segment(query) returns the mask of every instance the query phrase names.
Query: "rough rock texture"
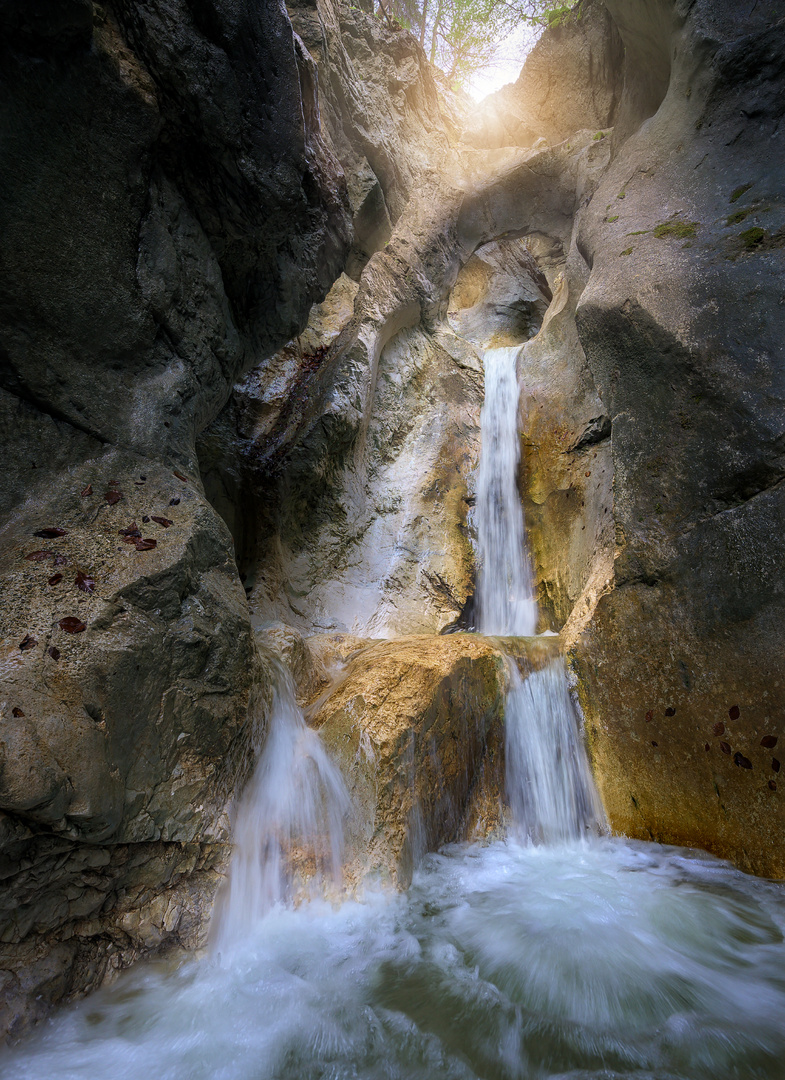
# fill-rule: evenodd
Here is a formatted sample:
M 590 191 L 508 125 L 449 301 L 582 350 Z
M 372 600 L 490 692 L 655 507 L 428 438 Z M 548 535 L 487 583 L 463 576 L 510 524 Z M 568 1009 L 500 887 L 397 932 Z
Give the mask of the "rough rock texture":
M 504 772 L 499 736 L 503 724 L 504 702 L 508 679 L 505 655 L 515 655 L 523 673 L 538 669 L 559 653 L 558 639 L 491 639 L 475 635 L 457 634 L 439 637 L 407 637 L 366 647 L 349 665 L 337 689 L 322 704 L 313 722 L 347 779 L 354 813 L 347 828 L 346 878 L 349 885 L 372 882 L 407 887 L 416 864 L 425 853 L 465 835 L 469 824 L 476 824 L 473 797 L 483 798 L 482 783 Z
M 268 355 L 302 328 L 312 302 L 321 299 L 337 276 L 349 246 L 348 202 L 342 170 L 320 137 L 317 114 L 308 104 L 308 67 L 280 5 L 223 0 L 93 4 L 68 2 L 0 6 L 3 153 L 0 166 L 0 402 L 5 444 L 0 499 L 5 518 L 0 549 L 3 631 L 0 703 L 0 966 L 5 1028 L 17 1030 L 56 1001 L 98 985 L 107 972 L 162 946 L 198 941 L 227 841 L 226 802 L 244 769 L 246 716 L 251 698 L 263 698 L 265 684 L 228 532 L 195 479 L 194 435 L 223 406 L 232 385 L 258 354 Z M 34 537 L 36 530 L 66 529 L 61 537 Z
M 577 310 L 580 338 L 612 426 L 613 490 L 616 543 L 613 589 L 603 597 L 576 653 L 597 773 L 611 823 L 628 834 L 705 847 L 759 873 L 785 877 L 784 810 L 778 785 L 779 749 L 785 735 L 782 687 L 785 493 L 783 248 L 785 243 L 783 140 L 785 31 L 780 4 L 648 4 L 641 11 L 612 0 L 607 3 L 631 52 L 647 47 L 649 71 L 668 70 L 667 92 L 657 112 L 624 143 L 579 223 L 578 243 L 592 269 Z

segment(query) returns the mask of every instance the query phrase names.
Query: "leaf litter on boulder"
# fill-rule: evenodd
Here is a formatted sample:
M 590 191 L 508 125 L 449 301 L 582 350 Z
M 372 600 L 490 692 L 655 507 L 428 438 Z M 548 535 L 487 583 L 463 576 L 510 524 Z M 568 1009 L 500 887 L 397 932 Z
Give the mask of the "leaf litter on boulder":
M 26 716 L 24 712 L 20 707 L 14 707 L 12 710 L 12 716 L 19 718 Z
M 27 651 L 38 644 L 37 639 L 35 639 L 28 633 L 19 644 L 19 649 L 22 651 Z
M 124 529 L 118 530 L 118 535 L 124 538 L 127 543 L 133 543 L 137 538 L 141 538 L 141 533 L 136 523 L 137 522 L 132 522 L 129 526 Z
M 81 497 L 85 497 L 89 496 L 93 494 L 93 489 L 91 484 L 88 484 L 81 492 Z
M 86 624 L 77 618 L 72 616 L 59 619 L 58 626 L 67 633 L 74 634 L 80 633 L 86 630 Z
M 173 524 L 172 520 L 162 516 L 152 515 L 151 520 L 157 523 L 163 527 L 167 528 Z
M 729 755 L 731 754 L 731 747 L 727 742 L 723 741 L 724 742 L 720 742 L 720 748 L 723 753 Z
M 114 505 L 122 499 L 123 497 L 121 492 L 117 490 L 109 490 L 103 495 L 109 505 Z
M 175 470 L 173 474 L 175 477 L 183 482 L 187 482 L 187 477 L 185 476 L 181 473 Z
M 54 646 L 51 646 L 47 651 L 49 655 L 53 660 L 58 661 L 61 655 L 60 651 Z
M 49 527 L 34 532 L 33 535 L 42 538 L 49 539 L 58 538 L 68 534 L 68 530 L 57 527 Z
M 740 709 L 738 705 L 733 705 L 729 710 L 729 715 L 730 719 L 735 720 L 739 719 L 740 713 Z
M 725 726 L 723 722 L 719 722 L 714 724 L 713 729 L 713 734 L 716 736 L 721 736 L 725 731 Z
M 141 551 L 151 550 L 157 546 L 157 541 L 152 538 L 144 538 L 134 540 L 136 550 Z
M 93 593 L 95 589 L 95 580 L 79 571 L 75 579 L 75 585 L 82 591 L 89 594 Z
M 778 740 L 778 736 L 765 735 L 761 740 L 760 745 L 765 748 L 770 749 L 775 747 Z
M 751 761 L 739 752 L 734 753 L 734 764 L 739 767 L 746 769 L 752 769 L 752 765 Z
M 48 584 L 51 586 L 57 585 L 63 579 L 63 575 L 61 573 L 57 573 L 48 579 Z

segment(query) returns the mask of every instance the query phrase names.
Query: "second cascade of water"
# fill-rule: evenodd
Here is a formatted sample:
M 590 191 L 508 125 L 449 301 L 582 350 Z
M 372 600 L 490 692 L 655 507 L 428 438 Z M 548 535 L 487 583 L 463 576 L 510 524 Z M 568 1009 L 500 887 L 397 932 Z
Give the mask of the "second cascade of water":
M 550 843 L 578 838 L 601 824 L 604 817 L 587 761 L 562 662 L 557 661 L 523 679 L 514 660 L 508 661 L 510 683 L 505 706 L 506 789 L 514 829 L 531 841 Z M 519 392 L 516 368 L 520 347 L 487 349 L 485 353 L 485 400 L 481 415 L 481 448 L 477 500 L 478 542 L 478 605 L 480 633 L 527 637 L 536 631 L 537 613 L 517 479 L 520 457 L 518 426 Z
M 229 952 L 245 938 L 255 923 L 277 903 L 292 899 L 299 882 L 340 881 L 343 843 L 343 820 L 350 802 L 341 773 L 328 756 L 317 733 L 308 727 L 296 699 L 292 678 L 283 663 L 273 659 L 273 694 L 263 746 L 256 745 L 257 764 L 238 804 L 233 833 L 234 847 L 227 884 L 216 906 L 211 931 L 212 944 L 218 952 Z

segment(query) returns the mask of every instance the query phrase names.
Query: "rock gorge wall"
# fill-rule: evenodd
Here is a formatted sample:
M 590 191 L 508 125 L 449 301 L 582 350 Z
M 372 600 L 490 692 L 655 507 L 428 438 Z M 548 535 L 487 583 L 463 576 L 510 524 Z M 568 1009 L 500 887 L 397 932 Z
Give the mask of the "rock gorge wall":
M 538 44 L 518 82 L 471 116 L 460 97 L 442 91 L 413 38 L 332 0 L 290 8 L 241 0 L 2 4 L 5 156 L 0 194 L 0 389 L 6 432 L 2 561 L 4 626 L 0 798 L 3 1026 L 12 1031 L 138 957 L 172 944 L 197 944 L 227 852 L 227 804 L 247 768 L 250 725 L 263 722 L 268 676 L 252 630 L 299 660 L 304 699 L 325 688 L 324 663 L 351 658 L 347 678 L 316 719 L 341 738 L 350 701 L 354 736 L 382 727 L 385 775 L 396 777 L 401 715 L 416 739 L 433 729 L 449 751 L 464 717 L 445 727 L 444 705 L 479 644 L 443 646 L 450 671 L 432 656 L 432 700 L 415 665 L 393 724 L 378 693 L 381 668 L 397 671 L 408 646 L 347 639 L 435 633 L 472 626 L 474 479 L 485 345 L 525 343 L 520 357 L 522 484 L 543 626 L 562 631 L 585 716 L 595 772 L 613 827 L 632 835 L 706 847 L 759 873 L 785 875 L 776 739 L 785 738 L 778 659 L 782 654 L 782 132 L 785 32 L 779 3 L 589 0 Z M 479 777 L 498 714 L 499 678 L 488 648 L 482 736 L 469 756 Z M 455 836 L 454 809 L 433 808 L 432 845 Z M 392 823 L 388 846 L 404 879 L 412 843 Z M 473 788 L 465 754 L 453 771 L 464 801 Z M 357 835 L 375 828 L 366 805 Z

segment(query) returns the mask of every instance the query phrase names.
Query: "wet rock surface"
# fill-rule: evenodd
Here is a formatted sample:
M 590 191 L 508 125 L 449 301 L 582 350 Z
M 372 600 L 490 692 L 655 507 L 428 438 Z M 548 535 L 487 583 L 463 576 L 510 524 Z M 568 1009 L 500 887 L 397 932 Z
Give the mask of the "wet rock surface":
M 349 886 L 380 885 L 409 886 L 413 869 L 426 852 L 500 822 L 501 807 L 493 798 L 503 787 L 503 718 L 508 677 L 504 656 L 513 655 L 525 673 L 538 669 L 559 653 L 558 639 L 497 639 L 459 633 L 446 636 L 411 636 L 370 645 L 349 663 L 337 688 L 320 705 L 312 721 L 347 780 L 353 809 L 347 827 L 346 882 Z
M 0 769 L 3 881 L 0 893 L 0 963 L 5 1029 L 17 1033 L 59 999 L 83 993 L 142 954 L 201 940 L 228 837 L 227 803 L 249 767 L 246 713 L 267 687 L 226 527 L 204 496 L 195 466 L 194 435 L 217 413 L 258 350 L 269 354 L 302 328 L 313 301 L 321 300 L 344 264 L 350 233 L 345 177 L 302 101 L 306 79 L 296 60 L 294 35 L 282 7 L 247 3 L 5 4 L 0 11 L 3 154 L 0 170 L 0 401 L 5 439 L 0 501 L 4 514 L 0 568 L 3 615 Z

